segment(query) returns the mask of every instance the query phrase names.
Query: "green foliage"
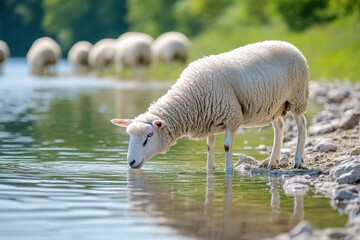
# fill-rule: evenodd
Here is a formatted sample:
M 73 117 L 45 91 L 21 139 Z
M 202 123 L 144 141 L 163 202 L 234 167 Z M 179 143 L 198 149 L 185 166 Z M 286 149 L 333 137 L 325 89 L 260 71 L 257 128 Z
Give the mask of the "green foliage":
M 278 0 L 278 10 L 282 17 L 285 22 L 290 29 L 297 30 L 303 30 L 311 26 L 316 23 L 319 23 L 328 21 L 333 20 L 335 16 L 330 12 L 328 10 L 328 0 Z
M 155 37 L 166 31 L 175 30 L 175 21 L 172 13 L 174 4 L 176 3 L 176 0 L 145 0 L 147 1 L 139 0 L 127 0 L 127 7 L 128 11 L 126 17 L 127 22 L 130 26 L 130 30 L 134 31 L 138 31 L 147 33 Z

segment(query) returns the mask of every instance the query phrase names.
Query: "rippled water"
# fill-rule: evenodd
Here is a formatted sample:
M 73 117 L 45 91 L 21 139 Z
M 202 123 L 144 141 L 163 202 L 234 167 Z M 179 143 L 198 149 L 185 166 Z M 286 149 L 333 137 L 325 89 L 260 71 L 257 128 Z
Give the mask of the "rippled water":
M 344 226 L 347 219 L 331 208 L 328 199 L 310 192 L 304 196 L 286 196 L 279 183 L 283 180 L 234 175 L 226 176 L 223 171 L 224 161 L 222 146 L 222 136 L 218 137 L 217 152 L 217 173 L 206 175 L 206 141 L 181 140 L 167 154 L 158 156 L 144 164 L 143 170 L 130 170 L 127 166 L 126 157 L 128 137 L 123 130 L 111 124 L 109 120 L 116 117 L 131 118 L 146 110 L 149 104 L 166 92 L 170 84 L 129 81 L 123 82 L 92 77 L 74 77 L 65 63 L 59 65 L 60 77 L 33 77 L 29 75 L 24 59 L 11 59 L 5 66 L 5 74 L 0 77 L 0 239 L 256 239 L 272 236 L 290 229 L 302 219 L 310 220 L 318 228 Z M 259 159 L 267 157 L 256 149 L 259 144 L 272 145 L 272 129 L 247 130 L 236 138 L 234 152 L 249 154 Z

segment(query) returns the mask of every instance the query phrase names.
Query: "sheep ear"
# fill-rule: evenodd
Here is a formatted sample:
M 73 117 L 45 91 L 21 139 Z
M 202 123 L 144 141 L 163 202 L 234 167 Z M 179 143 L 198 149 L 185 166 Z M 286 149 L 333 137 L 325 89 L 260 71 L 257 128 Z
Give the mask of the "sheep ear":
M 133 119 L 112 119 L 111 122 L 116 125 L 122 127 L 126 127 L 132 123 L 133 121 Z
M 165 123 L 163 120 L 154 120 L 153 123 L 152 123 L 156 131 L 157 130 L 158 130 L 164 127 Z

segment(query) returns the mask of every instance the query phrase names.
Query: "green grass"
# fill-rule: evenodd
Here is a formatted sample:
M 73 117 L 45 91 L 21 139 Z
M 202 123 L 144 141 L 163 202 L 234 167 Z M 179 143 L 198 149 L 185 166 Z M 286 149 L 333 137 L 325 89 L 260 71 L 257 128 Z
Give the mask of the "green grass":
M 229 29 L 225 28 L 214 28 L 204 33 L 193 41 L 192 52 L 192 58 L 195 59 L 204 55 L 213 54 L 226 51 L 250 43 L 266 40 L 282 40 L 290 42 L 299 48 L 303 53 L 307 59 L 310 71 L 311 79 L 343 80 L 360 81 L 360 76 L 357 70 L 360 66 L 360 22 L 358 18 L 348 18 L 325 25 L 317 25 L 303 32 L 294 32 L 287 30 L 282 24 L 263 26 L 240 26 L 236 28 Z
M 189 62 L 207 55 L 221 53 L 244 45 L 250 43 L 267 40 L 281 40 L 290 42 L 299 48 L 307 59 L 310 71 L 311 79 L 334 80 L 341 80 L 360 81 L 360 77 L 358 70 L 360 67 L 360 22 L 358 17 L 353 17 L 335 21 L 329 24 L 317 25 L 302 32 L 296 32 L 290 31 L 281 23 L 259 26 L 253 25 L 245 26 L 243 25 L 227 27 L 213 26 L 192 40 Z M 188 64 L 174 64 L 170 66 L 165 64 L 152 64 L 148 70 L 143 74 L 145 79 L 154 80 L 176 80 L 187 65 Z M 127 70 L 120 74 L 111 73 L 120 78 L 131 79 L 135 76 L 132 70 Z

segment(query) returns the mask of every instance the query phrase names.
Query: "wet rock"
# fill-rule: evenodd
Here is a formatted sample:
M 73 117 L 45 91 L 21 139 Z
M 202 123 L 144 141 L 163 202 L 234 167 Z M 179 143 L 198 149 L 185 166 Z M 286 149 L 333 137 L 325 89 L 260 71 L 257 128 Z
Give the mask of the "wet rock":
M 355 148 L 354 148 L 350 151 L 349 155 L 351 156 L 355 156 L 360 155 L 360 146 Z
M 325 195 L 330 196 L 332 195 L 333 191 L 338 185 L 336 182 L 328 181 L 322 182 L 318 181 L 318 182 L 313 183 L 316 190 L 318 192 L 324 193 Z
M 344 188 L 345 189 L 340 189 L 337 191 L 336 192 L 333 198 L 336 201 L 349 201 L 353 199 L 358 197 L 358 193 L 356 193 L 348 189 Z
M 355 126 L 359 124 L 360 116 L 360 112 L 354 110 L 350 110 L 346 112 L 342 118 L 340 124 L 340 128 L 344 130 L 351 129 L 355 127 Z
M 290 235 L 290 239 L 310 239 L 312 238 L 314 229 L 311 223 L 306 221 L 301 221 L 292 229 L 289 235 Z
M 238 165 L 243 164 L 241 163 L 246 163 L 252 165 L 257 165 L 258 163 L 258 161 L 254 158 L 250 156 L 244 154 L 240 154 L 238 157 L 238 161 L 235 165 L 235 166 Z
M 292 178 L 287 179 L 284 183 L 283 186 L 283 188 L 287 194 L 295 194 L 299 193 L 301 194 L 307 192 L 310 188 L 311 178 L 312 177 L 308 175 L 305 175 L 301 176 L 296 176 Z
M 346 235 L 347 237 L 347 232 L 345 229 L 341 228 L 328 228 L 322 231 L 319 231 L 317 235 L 317 239 L 323 239 L 336 240 L 345 239 Z
M 349 156 L 349 158 L 345 160 L 343 160 L 341 164 L 337 166 L 330 170 L 330 177 L 338 183 L 341 184 L 352 184 L 360 181 L 360 157 L 358 156 Z
M 267 174 L 268 174 L 269 170 L 268 168 L 264 168 L 260 167 L 258 168 L 253 168 L 251 171 L 251 175 L 258 176 L 263 176 Z
M 245 174 L 247 175 L 251 173 L 251 171 L 254 167 L 255 166 L 247 163 L 242 163 L 238 165 L 237 165 L 234 167 L 236 172 L 238 172 L 240 174 Z
M 331 140 L 329 139 L 323 139 L 316 145 L 314 150 L 317 152 L 322 152 L 326 153 L 331 152 L 336 152 L 337 150 L 337 146 L 333 144 Z

